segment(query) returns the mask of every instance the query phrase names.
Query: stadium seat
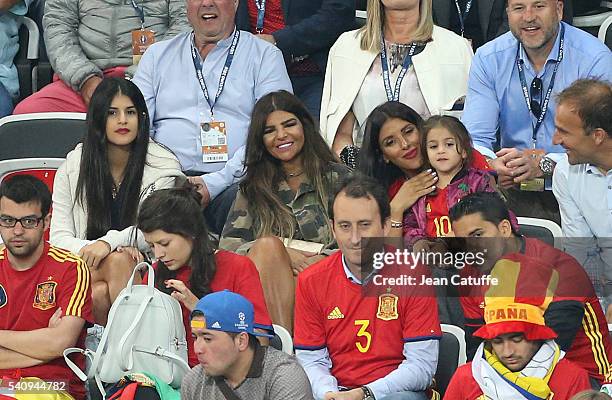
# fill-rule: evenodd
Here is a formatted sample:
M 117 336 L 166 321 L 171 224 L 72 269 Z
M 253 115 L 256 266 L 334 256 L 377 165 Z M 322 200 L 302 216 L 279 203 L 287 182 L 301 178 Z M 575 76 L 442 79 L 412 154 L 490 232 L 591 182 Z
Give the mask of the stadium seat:
M 20 89 L 19 101 L 33 93 L 33 72 L 39 57 L 40 32 L 36 23 L 28 17 L 24 17 L 23 22 L 19 30 L 19 49 L 13 61 L 17 69 Z
M 365 25 L 367 17 L 367 12 L 364 10 L 358 10 L 360 9 L 356 10 L 356 17 L 355 22 L 356 20 L 357 27 L 361 27 Z
M 543 219 L 526 217 L 517 217 L 520 232 L 523 236 L 540 239 L 550 245 L 560 248 L 560 241 L 562 237 L 562 230 L 555 222 Z
M 8 116 L 0 120 L 0 160 L 6 160 L 22 158 L 65 158 L 68 152 L 74 148 L 77 143 L 81 141 L 87 130 L 84 113 L 41 113 L 37 114 L 25 114 Z
M 611 15 L 604 21 L 600 27 L 598 34 L 598 38 L 603 42 L 612 50 L 612 15 Z
M 597 36 L 600 27 L 608 17 L 612 16 L 612 6 L 609 1 L 601 1 L 598 7 L 587 10 L 582 10 L 577 7 L 579 3 L 577 1 L 576 3 L 574 15 L 572 22 L 573 25 L 591 33 Z
M 46 184 L 50 191 L 53 192 L 53 183 L 56 172 L 60 165 L 64 162 L 64 158 L 25 158 L 23 159 L 1 160 L 0 163 L 0 184 L 4 180 L 16 175 L 22 175 L 26 174 L 34 176 Z M 49 232 L 48 229 L 45 233 L 45 240 L 49 240 Z M 0 243 L 2 242 L 0 238 Z
M 293 343 L 292 338 L 289 332 L 283 327 L 279 325 L 274 324 L 273 326 L 275 337 L 270 340 L 270 345 L 276 349 L 284 352 L 291 355 L 293 354 Z
M 441 324 L 443 335 L 439 345 L 439 351 L 438 364 L 435 376 L 436 387 L 436 391 L 443 397 L 446 389 L 453 375 L 458 367 L 466 363 L 467 359 L 466 350 L 465 334 L 462 328 L 453 325 Z

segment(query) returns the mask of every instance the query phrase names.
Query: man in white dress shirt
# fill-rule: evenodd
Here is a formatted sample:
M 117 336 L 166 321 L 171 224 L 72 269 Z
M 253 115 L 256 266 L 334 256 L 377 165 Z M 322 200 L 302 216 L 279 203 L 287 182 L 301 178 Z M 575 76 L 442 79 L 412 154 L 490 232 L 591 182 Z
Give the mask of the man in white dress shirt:
M 552 143 L 561 145 L 566 150 L 567 158 L 557 164 L 553 178 L 553 191 L 559 203 L 566 250 L 581 262 L 594 280 L 594 285 L 602 301 L 608 322 L 612 322 L 612 86 L 610 82 L 594 79 L 582 79 L 575 82 L 559 94 L 555 120 L 555 131 Z

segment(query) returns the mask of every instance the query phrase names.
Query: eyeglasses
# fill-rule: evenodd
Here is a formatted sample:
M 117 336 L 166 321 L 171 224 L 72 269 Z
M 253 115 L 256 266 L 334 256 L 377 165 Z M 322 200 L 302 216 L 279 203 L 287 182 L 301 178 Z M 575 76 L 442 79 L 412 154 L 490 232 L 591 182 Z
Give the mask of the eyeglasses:
M 542 110 L 542 104 L 541 106 L 542 98 L 543 81 L 537 77 L 532 80 L 530 91 L 530 98 L 531 96 L 530 104 L 531 112 L 536 118 L 540 118 Z
M 12 217 L 4 216 L 0 216 L 0 226 L 7 228 L 11 228 L 15 227 L 18 221 L 24 229 L 31 229 L 36 228 L 39 224 L 44 218 L 42 217 L 37 217 L 29 216 L 17 219 Z

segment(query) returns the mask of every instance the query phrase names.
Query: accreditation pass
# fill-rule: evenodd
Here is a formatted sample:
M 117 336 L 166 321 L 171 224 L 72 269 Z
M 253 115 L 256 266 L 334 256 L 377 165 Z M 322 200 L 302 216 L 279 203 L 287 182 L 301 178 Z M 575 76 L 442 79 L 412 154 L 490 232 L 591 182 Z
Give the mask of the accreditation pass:
M 202 159 L 204 163 L 219 162 L 228 162 L 228 155 L 227 136 L 226 125 L 224 121 L 212 121 L 201 123 Z

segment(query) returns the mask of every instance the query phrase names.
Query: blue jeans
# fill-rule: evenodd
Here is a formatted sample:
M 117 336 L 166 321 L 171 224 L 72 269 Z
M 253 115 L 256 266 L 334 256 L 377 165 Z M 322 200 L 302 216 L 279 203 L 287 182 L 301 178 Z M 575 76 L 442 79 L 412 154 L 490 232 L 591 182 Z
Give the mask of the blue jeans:
M 311 76 L 290 76 L 291 81 L 295 95 L 302 101 L 316 122 L 318 122 L 320 113 L 322 95 L 324 79 L 323 75 L 313 75 Z
M 0 118 L 11 114 L 13 110 L 13 100 L 11 96 L 2 83 L 0 81 Z
M 418 392 L 407 391 L 403 392 L 399 392 L 387 395 L 381 398 L 380 400 L 427 400 L 427 396 L 426 396 L 425 392 Z

